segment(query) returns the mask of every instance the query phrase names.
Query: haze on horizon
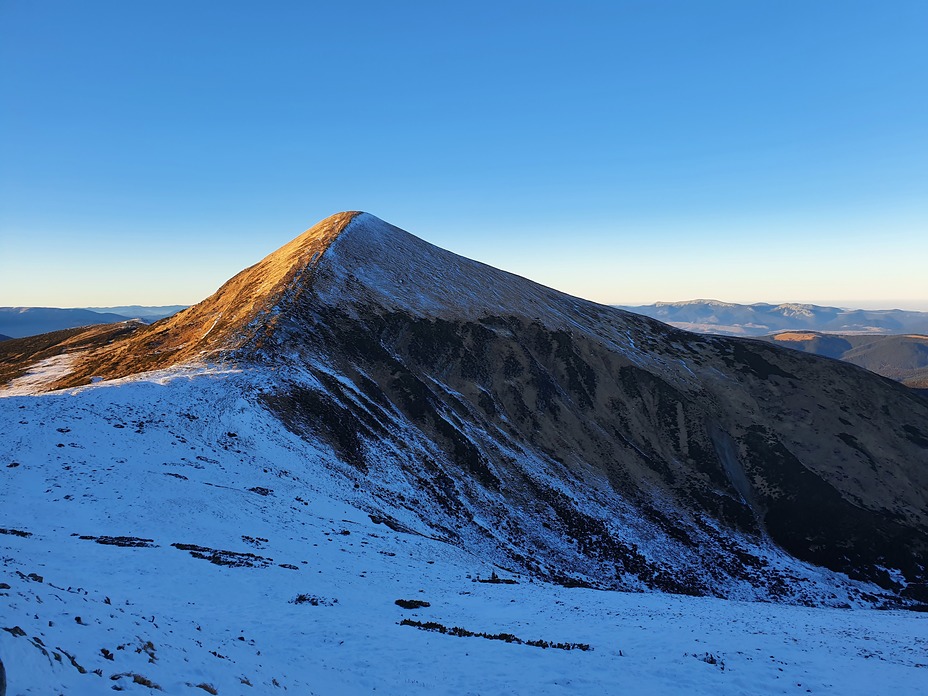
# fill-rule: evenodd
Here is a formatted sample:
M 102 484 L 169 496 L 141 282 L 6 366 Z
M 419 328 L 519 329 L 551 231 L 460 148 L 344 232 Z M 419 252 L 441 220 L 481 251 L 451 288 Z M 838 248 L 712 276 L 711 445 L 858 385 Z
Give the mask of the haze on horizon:
M 920 1 L 866 2 L 587 2 L 566 8 L 558 3 L 474 3 L 448 8 L 426 3 L 356 3 L 346 8 L 289 2 L 259 7 L 251 3 L 10 2 L 0 3 L 0 306 L 168 305 L 194 303 L 322 218 L 341 210 L 364 210 L 442 247 L 597 302 L 628 305 L 705 298 L 741 303 L 790 301 L 850 307 L 928 309 L 928 197 L 928 41 L 928 5 Z

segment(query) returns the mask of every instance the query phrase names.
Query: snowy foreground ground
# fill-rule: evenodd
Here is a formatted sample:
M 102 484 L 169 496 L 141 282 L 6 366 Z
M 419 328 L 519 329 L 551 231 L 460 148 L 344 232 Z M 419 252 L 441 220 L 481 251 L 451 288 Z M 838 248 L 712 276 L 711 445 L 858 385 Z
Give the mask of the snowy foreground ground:
M 928 694 L 928 615 L 893 611 L 821 609 L 652 594 L 630 594 L 566 588 L 515 578 L 517 585 L 476 582 L 491 575 L 512 576 L 473 555 L 418 534 L 395 531 L 364 513 L 362 497 L 322 452 L 285 431 L 246 395 L 253 387 L 241 373 L 191 369 L 45 396 L 18 395 L 0 399 L 0 656 L 8 672 L 8 694 L 103 694 L 115 689 L 134 693 L 303 694 L 543 694 L 547 693 L 708 694 Z M 552 643 L 589 644 L 590 650 L 545 648 L 482 637 L 442 634 L 399 623 L 404 619 Z M 428 607 L 403 609 L 397 599 L 428 601 Z

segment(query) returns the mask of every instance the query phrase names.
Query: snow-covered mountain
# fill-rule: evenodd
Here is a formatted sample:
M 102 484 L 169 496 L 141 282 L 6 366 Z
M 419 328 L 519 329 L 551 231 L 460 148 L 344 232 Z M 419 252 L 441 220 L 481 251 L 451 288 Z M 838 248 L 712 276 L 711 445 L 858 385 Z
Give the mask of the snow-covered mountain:
M 696 692 L 782 692 L 779 674 L 812 689 L 865 693 L 860 648 L 880 620 L 879 649 L 892 658 L 872 673 L 904 693 L 922 674 L 923 616 L 860 607 L 900 607 L 925 601 L 928 466 L 928 404 L 902 387 L 855 367 L 758 342 L 688 334 L 649 319 L 571 297 L 442 250 L 367 214 L 346 213 L 331 217 L 231 280 L 206 301 L 150 326 L 127 324 L 43 340 L 13 340 L 0 345 L 1 472 L 0 537 L 8 586 L 0 653 L 18 693 L 83 692 L 157 684 L 168 692 L 286 688 L 319 693 L 497 692 L 622 687 L 661 694 L 687 683 Z M 800 630 L 828 633 L 837 622 L 845 625 L 841 640 L 798 640 Z M 594 589 L 652 591 L 725 598 L 731 601 L 603 592 Z M 670 637 L 640 631 L 655 619 L 676 624 Z M 771 600 L 793 606 L 772 610 L 739 600 Z M 823 663 L 807 655 L 818 644 Z
M 704 333 L 757 337 L 779 331 L 802 330 L 835 333 L 897 334 L 928 332 L 928 312 L 892 309 L 882 310 L 849 309 L 808 304 L 786 303 L 776 304 L 760 303 L 748 305 L 700 299 L 680 302 L 662 302 L 640 306 L 623 306 L 619 308 L 655 318 L 682 329 Z

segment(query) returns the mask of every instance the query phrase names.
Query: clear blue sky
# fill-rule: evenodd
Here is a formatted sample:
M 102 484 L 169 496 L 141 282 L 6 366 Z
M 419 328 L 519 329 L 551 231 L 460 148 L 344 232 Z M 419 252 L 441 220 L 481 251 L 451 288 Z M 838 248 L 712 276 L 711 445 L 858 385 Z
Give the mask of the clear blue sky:
M 631 303 L 711 297 L 731 301 L 801 301 L 928 308 L 928 1 L 542 2 L 129 2 L 0 0 L 0 305 L 66 306 L 193 303 L 318 220 L 338 210 L 363 209 L 444 247 L 599 302 Z

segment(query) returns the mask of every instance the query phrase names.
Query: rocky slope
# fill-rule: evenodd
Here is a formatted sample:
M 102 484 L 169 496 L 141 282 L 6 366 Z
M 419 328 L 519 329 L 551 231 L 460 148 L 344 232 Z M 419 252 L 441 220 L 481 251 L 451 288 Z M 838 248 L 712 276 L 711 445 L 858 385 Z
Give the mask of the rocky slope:
M 523 573 L 567 584 L 818 603 L 924 600 L 928 549 L 928 404 L 907 389 L 855 367 L 757 341 L 693 335 L 641 316 L 584 301 L 436 248 L 368 214 L 343 213 L 328 219 L 232 280 L 210 298 L 168 319 L 102 340 L 82 340 L 79 335 L 31 354 L 21 346 L 5 368 L 11 389 L 66 388 L 192 361 L 227 364 L 261 376 L 248 398 L 306 441 L 324 449 L 327 462 L 363 492 L 370 514 L 400 528 L 412 519 L 430 534 Z
M 0 398 L 0 660 L 8 670 L 8 696 L 111 693 L 216 694 L 517 694 L 612 693 L 730 696 L 792 693 L 921 696 L 925 680 L 928 614 L 863 608 L 841 609 L 566 587 L 504 569 L 499 553 L 448 544 L 420 519 L 422 506 L 385 505 L 321 444 L 283 429 L 271 411 L 255 406 L 252 393 L 274 386 L 263 370 L 183 366 L 60 392 Z M 397 475 L 391 486 L 410 501 L 414 495 Z M 815 570 L 793 561 L 798 576 Z

